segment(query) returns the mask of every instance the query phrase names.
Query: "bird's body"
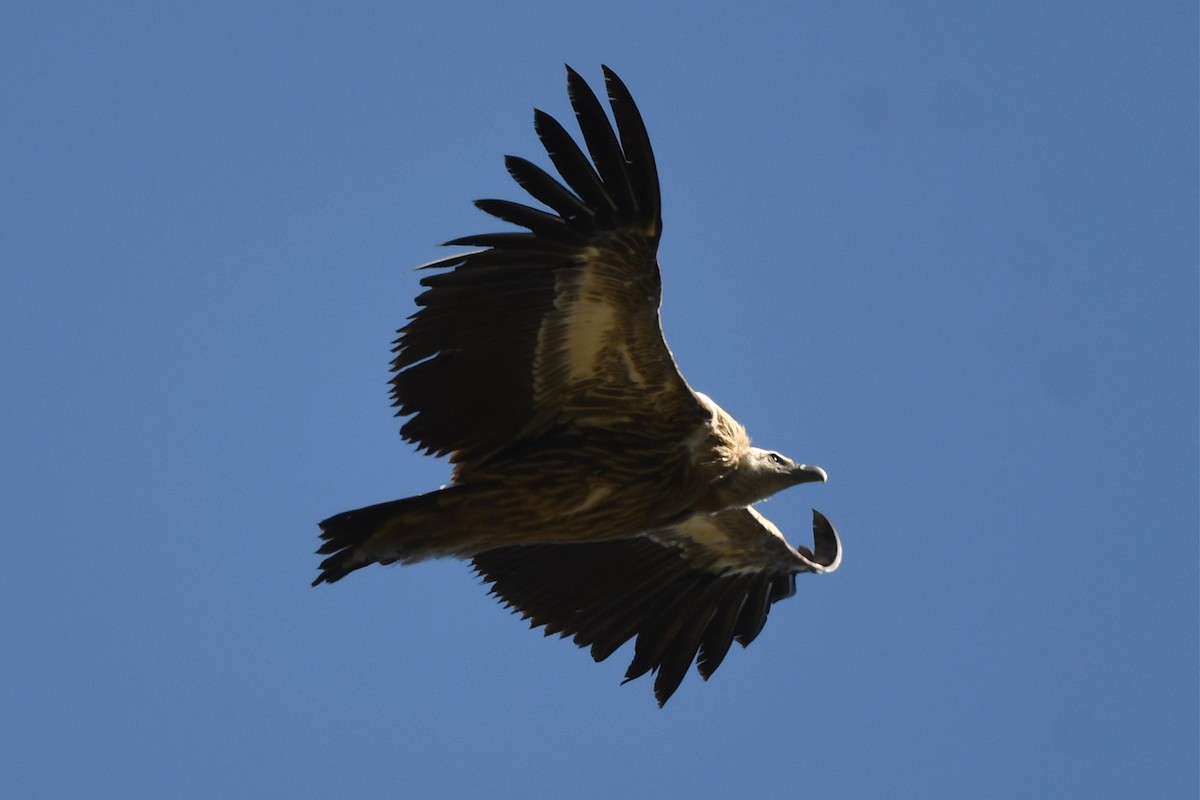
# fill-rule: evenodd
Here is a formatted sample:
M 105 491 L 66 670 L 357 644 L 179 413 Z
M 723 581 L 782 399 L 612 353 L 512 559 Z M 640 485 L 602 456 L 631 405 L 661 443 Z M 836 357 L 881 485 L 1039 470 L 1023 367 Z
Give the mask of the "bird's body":
M 824 471 L 752 446 L 744 428 L 714 402 L 686 385 L 663 339 L 658 311 L 662 289 L 655 255 L 661 226 L 657 174 L 642 120 L 622 83 L 605 69 L 616 132 L 586 82 L 569 70 L 568 86 L 591 162 L 552 117 L 536 111 L 535 127 L 569 189 L 529 162 L 509 156 L 508 167 L 517 182 L 555 213 L 498 200 L 478 201 L 480 208 L 529 231 L 467 237 L 452 243 L 483 247 L 426 266 L 448 270 L 425 278 L 419 310 L 399 333 L 392 384 L 405 436 L 433 454 L 449 454 L 455 468 L 450 485 L 434 492 L 346 512 L 322 521 L 322 572 L 315 583 L 333 582 L 370 563 L 412 562 L 445 556 L 471 559 L 497 595 L 538 623 L 590 646 L 598 661 L 635 635 L 638 641 L 629 678 L 656 669 L 656 696 L 665 703 L 695 658 L 705 678 L 716 668 L 732 640 L 748 644 L 764 623 L 771 603 L 794 592 L 794 574 L 834 570 L 841 556 L 835 531 L 814 511 L 815 550 L 791 548 L 774 526 L 749 506 L 790 485 L 825 479 Z

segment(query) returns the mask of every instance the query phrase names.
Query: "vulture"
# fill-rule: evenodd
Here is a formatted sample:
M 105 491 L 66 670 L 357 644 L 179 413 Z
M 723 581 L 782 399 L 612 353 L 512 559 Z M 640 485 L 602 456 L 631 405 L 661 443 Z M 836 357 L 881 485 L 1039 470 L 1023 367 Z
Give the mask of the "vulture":
M 531 622 L 589 649 L 598 662 L 635 639 L 626 681 L 652 672 L 659 706 L 673 695 L 693 663 L 707 681 L 735 641 L 745 647 L 761 632 L 772 604 L 794 594 L 796 574 L 833 572 L 842 551 L 836 530 L 820 512 L 813 511 L 814 547 L 794 546 L 753 505 L 788 487 L 828 479 L 825 470 L 752 445 L 743 425 L 684 380 L 661 333 L 661 279 L 656 255 L 661 231 L 659 180 L 648 134 L 629 91 L 613 71 L 602 68 L 613 122 L 589 85 L 568 66 L 567 87 L 584 148 L 551 115 L 535 109 L 534 127 L 559 178 L 524 158 L 507 156 L 506 170 L 541 207 L 497 199 L 476 200 L 477 208 L 521 229 L 468 236 L 446 243 L 474 249 L 426 264 L 417 307 L 395 340 L 391 391 L 404 438 L 428 454 L 450 457 L 451 483 L 435 491 L 340 513 L 321 522 L 320 574 L 312 584 L 333 583 L 368 564 L 411 563 L 444 556 L 468 560 L 496 597 Z

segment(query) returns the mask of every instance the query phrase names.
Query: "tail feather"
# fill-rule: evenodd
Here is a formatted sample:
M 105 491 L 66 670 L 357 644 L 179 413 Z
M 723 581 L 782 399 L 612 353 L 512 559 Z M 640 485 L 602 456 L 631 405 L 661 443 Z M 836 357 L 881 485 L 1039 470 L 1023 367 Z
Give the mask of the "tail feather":
M 322 544 L 316 552 L 327 557 L 320 564 L 320 573 L 312 585 L 336 582 L 351 572 L 374 563 L 411 562 L 434 556 L 454 554 L 454 533 L 458 530 L 456 509 L 458 494 L 453 487 L 414 497 L 386 502 L 337 514 L 320 523 Z

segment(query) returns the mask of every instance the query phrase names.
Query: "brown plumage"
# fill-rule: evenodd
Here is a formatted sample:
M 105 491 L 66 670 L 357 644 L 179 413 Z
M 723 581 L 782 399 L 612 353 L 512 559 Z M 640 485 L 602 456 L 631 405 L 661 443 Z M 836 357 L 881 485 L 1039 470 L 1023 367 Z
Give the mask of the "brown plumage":
M 606 67 L 603 71 L 616 130 L 583 78 L 568 67 L 568 89 L 588 157 L 554 118 L 535 110 L 535 128 L 564 184 L 527 160 L 509 156 L 505 162 L 516 181 L 549 211 L 502 200 L 479 200 L 477 207 L 525 231 L 470 236 L 448 243 L 480 248 L 431 263 L 415 312 L 396 340 L 392 387 L 404 437 L 432 455 L 448 455 L 454 467 L 451 483 L 438 491 L 337 514 L 321 523 L 324 561 L 315 583 L 334 582 L 362 566 L 449 556 L 470 559 L 497 597 L 552 634 L 571 635 L 599 661 L 636 636 L 628 679 L 656 671 L 655 692 L 660 705 L 675 691 L 694 659 L 707 680 L 735 640 L 746 646 L 760 632 L 772 603 L 793 594 L 796 573 L 833 571 L 841 559 L 834 527 L 814 510 L 814 549 L 792 548 L 773 525 L 749 506 L 788 486 L 826 479 L 825 471 L 752 446 L 741 424 L 683 380 L 662 336 L 659 315 L 661 285 L 656 255 L 661 226 L 657 171 L 643 121 L 624 84 Z

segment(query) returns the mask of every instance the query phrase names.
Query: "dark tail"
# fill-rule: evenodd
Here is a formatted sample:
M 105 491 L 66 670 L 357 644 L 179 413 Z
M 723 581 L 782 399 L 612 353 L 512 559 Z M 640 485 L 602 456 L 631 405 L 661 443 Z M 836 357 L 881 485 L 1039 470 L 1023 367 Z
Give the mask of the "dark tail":
M 351 572 L 374 563 L 410 562 L 441 555 L 456 555 L 458 540 L 457 508 L 461 487 L 452 487 L 418 496 L 392 501 L 341 513 L 320 522 L 322 544 L 316 553 L 327 556 L 320 565 L 321 572 L 312 585 L 336 582 Z

